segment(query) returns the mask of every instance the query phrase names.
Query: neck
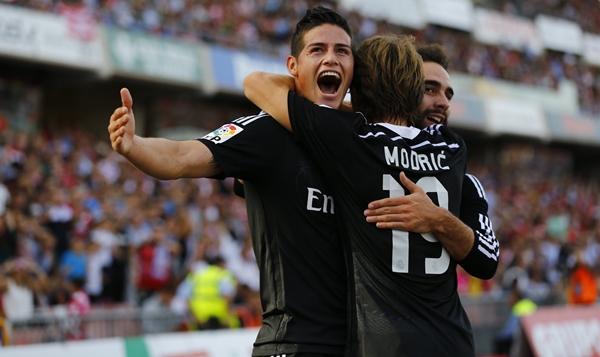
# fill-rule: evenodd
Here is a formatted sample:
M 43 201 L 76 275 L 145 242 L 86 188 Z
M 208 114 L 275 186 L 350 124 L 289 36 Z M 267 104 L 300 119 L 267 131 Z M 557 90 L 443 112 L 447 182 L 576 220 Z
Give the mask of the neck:
M 379 122 L 387 123 L 400 126 L 409 126 L 408 122 L 409 121 L 405 119 L 400 117 L 385 117 L 380 120 L 376 121 Z

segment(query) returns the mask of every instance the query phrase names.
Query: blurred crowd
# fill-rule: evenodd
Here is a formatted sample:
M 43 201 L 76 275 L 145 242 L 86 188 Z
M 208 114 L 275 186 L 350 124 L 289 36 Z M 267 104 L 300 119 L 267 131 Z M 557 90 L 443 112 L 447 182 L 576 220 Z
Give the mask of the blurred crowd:
M 197 289 L 203 273 L 218 265 L 227 281 L 227 288 L 215 294 L 226 303 L 228 320 L 209 327 L 260 326 L 259 276 L 248 230 L 244 200 L 232 194 L 232 180 L 219 181 L 207 179 L 167 181 L 158 181 L 143 174 L 114 152 L 106 142 L 96 141 L 87 133 L 73 128 L 59 132 L 32 135 L 3 133 L 0 137 L 0 289 L 2 293 L 2 315 L 9 320 L 20 320 L 34 317 L 34 311 L 64 305 L 72 315 L 84 316 L 95 306 L 136 305 L 147 311 L 170 310 L 181 317 L 181 329 L 196 329 L 210 326 L 190 308 L 201 298 Z
M 573 81 L 578 89 L 581 112 L 596 118 L 600 117 L 600 70 L 585 63 L 578 56 L 552 51 L 537 55 L 526 49 L 519 51 L 503 46 L 492 46 L 476 42 L 470 33 L 431 25 L 422 30 L 416 30 L 399 26 L 380 19 L 366 17 L 355 11 L 347 11 L 337 5 L 336 1 L 298 0 L 153 0 L 149 1 L 99 0 L 0 0 L 2 2 L 65 15 L 73 19 L 84 32 L 89 33 L 81 24 L 86 21 L 96 22 L 138 33 L 149 33 L 165 37 L 194 41 L 200 41 L 283 56 L 289 55 L 289 44 L 296 23 L 308 7 L 320 4 L 336 9 L 348 19 L 358 43 L 375 34 L 388 32 L 413 34 L 419 41 L 441 43 L 452 53 L 450 70 L 491 78 L 502 79 L 533 86 L 555 89 L 564 78 Z M 526 1 L 504 0 L 474 0 L 475 5 L 522 17 L 533 18 L 539 13 L 570 20 L 579 24 L 585 32 L 600 34 L 600 10 L 596 1 L 576 0 L 530 0 Z
M 555 304 L 592 304 L 599 301 L 598 288 L 600 281 L 600 182 L 592 177 L 587 179 L 576 176 L 572 169 L 573 164 L 571 155 L 567 152 L 552 148 L 513 144 L 498 150 L 495 162 L 484 165 L 471 162 L 468 170 L 479 178 L 484 186 L 489 204 L 489 212 L 501 249 L 498 271 L 492 280 L 480 281 L 469 277 L 463 273 L 459 289 L 466 293 L 477 294 L 483 291 L 506 292 L 516 289 L 523 295 L 540 305 Z
M 194 283 L 209 266 L 219 265 L 228 276 L 227 291 L 222 292 L 235 321 L 208 326 L 256 326 L 260 324 L 259 277 L 248 228 L 244 200 L 232 194 L 232 180 L 190 179 L 159 181 L 143 174 L 114 152 L 106 142 L 95 140 L 84 130 L 66 129 L 59 132 L 45 132 L 33 135 L 3 133 L 0 139 L 0 259 L 3 314 L 10 320 L 31 318 L 36 309 L 62 305 L 75 315 L 86 315 L 91 307 L 127 304 L 149 309 L 169 309 L 182 317 L 183 328 L 202 328 L 192 310 Z M 500 266 L 493 280 L 483 281 L 471 277 L 459 270 L 459 292 L 474 296 L 486 292 L 499 294 L 510 291 L 514 284 L 539 304 L 572 303 L 593 303 L 598 300 L 597 283 L 600 269 L 600 187 L 597 180 L 583 180 L 572 175 L 570 154 L 552 149 L 516 144 L 499 150 L 496 164 L 470 163 L 469 171 L 479 177 L 486 189 L 492 221 L 501 246 Z M 587 301 L 576 300 L 584 291 L 584 285 L 573 286 L 574 272 L 581 267 L 586 271 L 597 289 Z

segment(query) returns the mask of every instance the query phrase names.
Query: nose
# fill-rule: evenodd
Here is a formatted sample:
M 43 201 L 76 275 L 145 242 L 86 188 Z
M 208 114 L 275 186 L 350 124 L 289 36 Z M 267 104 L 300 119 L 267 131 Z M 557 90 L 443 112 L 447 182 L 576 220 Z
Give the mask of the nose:
M 443 93 L 439 93 L 437 97 L 435 103 L 436 108 L 440 109 L 444 111 L 448 110 L 449 106 L 450 108 L 450 103 L 447 97 Z
M 333 65 L 337 65 L 339 62 L 337 55 L 334 49 L 335 48 L 328 48 L 328 50 L 326 52 L 323 60 L 324 64 Z

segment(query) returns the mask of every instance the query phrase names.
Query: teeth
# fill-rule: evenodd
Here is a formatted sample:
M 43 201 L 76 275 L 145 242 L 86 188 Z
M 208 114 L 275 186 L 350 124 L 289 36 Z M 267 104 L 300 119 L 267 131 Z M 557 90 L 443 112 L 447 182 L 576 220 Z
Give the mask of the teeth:
M 441 123 L 441 119 L 436 117 L 428 117 L 426 118 L 437 123 Z
M 338 79 L 340 78 L 339 74 L 335 72 L 329 71 L 328 72 L 324 72 L 318 77 L 321 78 L 322 78 L 326 76 L 333 76 L 337 78 Z

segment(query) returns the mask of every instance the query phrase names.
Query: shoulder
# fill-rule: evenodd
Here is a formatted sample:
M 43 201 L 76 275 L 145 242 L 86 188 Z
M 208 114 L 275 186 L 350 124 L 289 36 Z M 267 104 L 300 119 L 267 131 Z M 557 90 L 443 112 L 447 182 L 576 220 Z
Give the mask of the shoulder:
M 261 111 L 260 113 L 253 115 L 238 118 L 228 123 L 223 125 L 219 128 L 208 135 L 212 134 L 217 135 L 233 135 L 238 134 L 245 130 L 255 130 L 264 128 L 277 127 L 277 123 L 268 113 Z
M 261 111 L 260 113 L 253 115 L 237 118 L 230 123 L 240 127 L 248 127 L 252 125 L 263 125 L 266 123 L 271 123 L 275 121 L 267 112 Z
M 280 131 L 281 127 L 269 114 L 263 111 L 258 114 L 249 116 L 241 117 L 230 122 L 205 135 L 200 139 L 209 141 L 217 144 L 225 142 L 234 137 L 238 137 L 252 135 L 261 135 L 276 130 Z
M 473 174 L 466 173 L 463 182 L 463 191 L 470 192 L 471 192 L 479 197 L 485 199 L 487 202 L 487 198 L 483 186 L 476 176 L 472 175 Z
M 445 125 L 439 124 L 434 124 L 421 130 L 427 135 L 435 140 L 436 142 L 443 141 L 456 144 L 460 146 L 465 146 L 464 142 L 461 136 L 457 134 Z

